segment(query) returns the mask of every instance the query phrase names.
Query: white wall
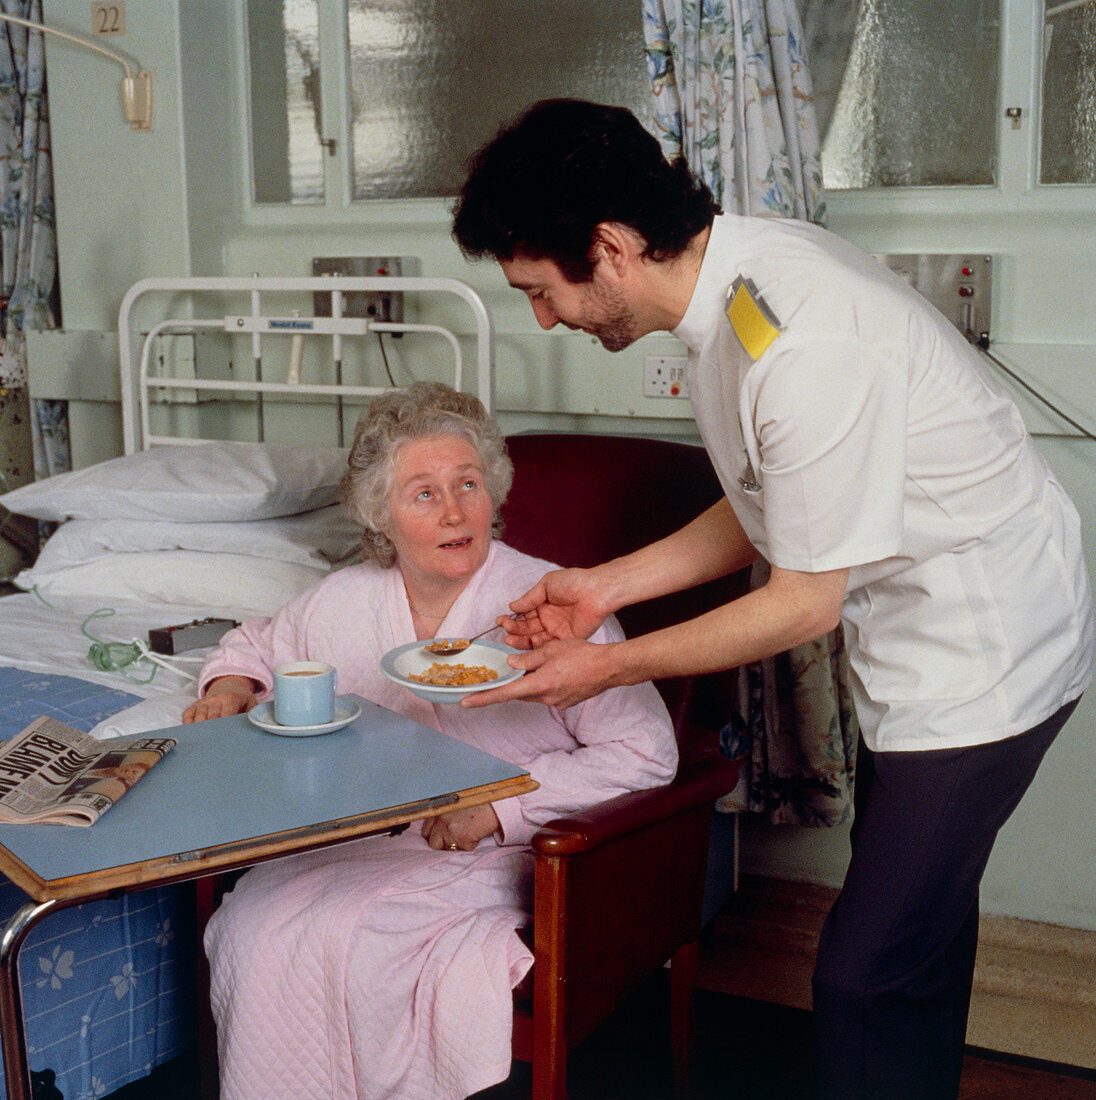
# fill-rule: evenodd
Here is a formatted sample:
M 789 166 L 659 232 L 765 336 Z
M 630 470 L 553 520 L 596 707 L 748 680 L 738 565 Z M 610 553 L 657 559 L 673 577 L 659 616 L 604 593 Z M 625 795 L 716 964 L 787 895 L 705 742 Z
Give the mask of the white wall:
M 64 324 L 66 328 L 111 332 L 125 288 L 141 277 L 172 274 L 309 274 L 313 255 L 408 255 L 420 258 L 422 274 L 463 278 L 483 295 L 497 322 L 499 415 L 508 431 L 534 426 L 692 434 L 694 429 L 687 403 L 643 399 L 639 380 L 643 356 L 679 351 L 670 337 L 649 337 L 615 357 L 582 334 L 541 333 L 522 297 L 509 290 L 493 265 L 468 266 L 449 238 L 446 203 L 436 201 L 255 211 L 248 208 L 246 128 L 238 18 L 242 0 L 128 0 L 126 37 L 110 42 L 156 72 L 156 122 L 152 133 L 134 133 L 121 119 L 116 68 L 55 40 L 47 43 Z M 1019 132 L 1002 125 L 1001 187 L 978 190 L 918 190 L 879 196 L 830 195 L 830 227 L 872 252 L 981 251 L 995 258 L 995 349 L 1062 400 L 1071 413 L 1096 428 L 1096 188 L 1067 188 L 1046 192 L 1028 186 L 1034 136 L 1030 0 L 1006 0 L 1006 70 L 1002 104 L 1023 103 L 1025 123 Z M 1082 704 L 1047 760 L 1034 788 L 1002 836 L 986 877 L 983 908 L 990 912 L 1096 929 L 1096 810 L 1090 789 L 1096 766 L 1096 693 Z M 773 829 L 753 821 L 746 826 L 746 868 L 828 883 L 839 883 L 847 851 L 843 832 Z M 1090 562 L 1096 565 L 1096 443 L 1049 439 L 1041 444 L 1083 512 Z M 103 403 L 75 407 L 73 427 L 79 462 L 118 451 L 116 409 Z M 84 0 L 45 0 L 47 21 L 88 34 L 91 8 Z M 1034 429 L 1059 431 L 1062 427 L 1024 402 Z

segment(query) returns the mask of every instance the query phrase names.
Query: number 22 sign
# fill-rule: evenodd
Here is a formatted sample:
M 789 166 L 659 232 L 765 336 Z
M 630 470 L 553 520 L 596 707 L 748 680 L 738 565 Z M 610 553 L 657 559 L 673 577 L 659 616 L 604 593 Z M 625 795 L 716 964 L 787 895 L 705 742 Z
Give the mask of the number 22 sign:
M 93 31 L 94 35 L 125 35 L 125 5 L 124 0 L 112 3 L 91 3 Z

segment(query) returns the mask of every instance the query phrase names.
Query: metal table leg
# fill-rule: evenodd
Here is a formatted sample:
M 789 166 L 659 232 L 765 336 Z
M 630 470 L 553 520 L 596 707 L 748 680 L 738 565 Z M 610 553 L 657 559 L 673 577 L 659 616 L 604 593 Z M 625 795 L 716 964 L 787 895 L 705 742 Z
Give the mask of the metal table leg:
M 7 1100 L 32 1100 L 32 1093 L 24 1027 L 18 961 L 20 949 L 27 935 L 42 918 L 57 909 L 66 907 L 64 903 L 52 899 L 41 903 L 29 901 L 10 918 L 0 939 L 0 1038 L 6 1081 Z

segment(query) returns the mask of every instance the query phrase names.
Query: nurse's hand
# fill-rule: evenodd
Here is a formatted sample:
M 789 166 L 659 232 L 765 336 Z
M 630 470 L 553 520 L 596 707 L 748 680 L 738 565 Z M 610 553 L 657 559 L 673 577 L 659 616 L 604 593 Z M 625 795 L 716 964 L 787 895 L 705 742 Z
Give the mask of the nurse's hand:
M 480 841 L 496 832 L 500 827 L 500 822 L 490 803 L 461 809 L 423 820 L 420 831 L 430 847 L 436 850 L 474 850 Z
M 506 644 L 519 649 L 537 649 L 554 640 L 589 638 L 615 609 L 606 603 L 594 569 L 568 569 L 548 573 L 530 590 L 510 604 L 514 617 L 501 616 L 497 622 L 507 630 Z
M 529 652 L 512 655 L 507 659 L 510 666 L 527 670 L 525 675 L 499 688 L 466 695 L 460 705 L 465 708 L 473 708 L 503 702 L 519 700 L 537 702 L 563 709 L 581 702 L 615 685 L 614 676 L 619 670 L 614 666 L 615 643 L 597 644 L 580 639 L 571 638 L 546 642 Z
M 230 675 L 214 679 L 209 685 L 204 695 L 185 710 L 181 720 L 185 724 L 204 721 L 246 712 L 253 708 L 257 703 L 256 684 L 248 677 Z

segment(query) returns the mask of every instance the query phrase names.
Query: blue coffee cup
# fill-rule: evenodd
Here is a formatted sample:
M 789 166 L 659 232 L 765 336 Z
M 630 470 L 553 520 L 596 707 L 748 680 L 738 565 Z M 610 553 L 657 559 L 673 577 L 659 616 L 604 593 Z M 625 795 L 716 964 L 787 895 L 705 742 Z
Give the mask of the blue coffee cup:
M 335 669 L 327 663 L 312 661 L 298 661 L 283 664 L 274 670 L 274 718 L 280 725 L 297 727 L 323 725 L 333 720 L 336 683 Z

